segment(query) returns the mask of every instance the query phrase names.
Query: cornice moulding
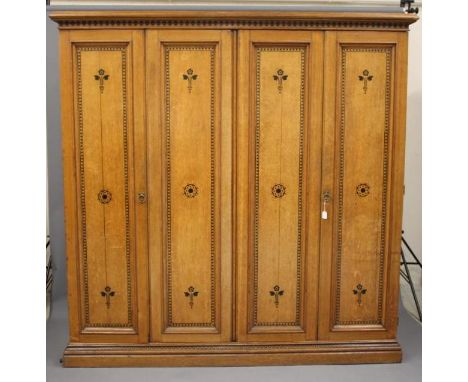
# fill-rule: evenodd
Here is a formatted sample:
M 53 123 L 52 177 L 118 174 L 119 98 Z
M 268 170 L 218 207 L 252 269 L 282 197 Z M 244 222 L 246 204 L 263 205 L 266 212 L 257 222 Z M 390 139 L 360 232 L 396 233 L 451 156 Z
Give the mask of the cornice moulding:
M 373 13 L 351 12 L 296 12 L 274 11 L 141 11 L 112 11 L 56 11 L 50 13 L 50 18 L 59 24 L 61 29 L 115 28 L 195 28 L 248 29 L 262 28 L 275 29 L 288 28 L 309 30 L 313 29 L 332 30 L 336 29 L 389 30 L 407 30 L 410 24 L 418 20 L 418 16 L 402 13 L 387 13 L 383 12 Z
M 399 7 L 399 0 L 293 0 L 289 1 L 281 0 L 257 0 L 251 1 L 207 0 L 203 1 L 171 0 L 166 1 L 148 0 L 50 0 L 50 6 L 117 6 L 134 7 L 165 6 L 170 7 L 217 6 L 247 7 L 266 6 L 305 6 L 316 7 L 320 6 L 333 7 L 351 7 L 355 8 L 362 7 Z M 416 1 L 413 6 L 422 7 L 422 1 Z

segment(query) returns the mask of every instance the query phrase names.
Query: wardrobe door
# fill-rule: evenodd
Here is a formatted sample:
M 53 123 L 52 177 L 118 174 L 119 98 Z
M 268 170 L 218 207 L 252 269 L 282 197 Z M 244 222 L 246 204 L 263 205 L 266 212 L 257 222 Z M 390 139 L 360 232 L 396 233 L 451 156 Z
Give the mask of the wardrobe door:
M 146 205 L 138 200 L 138 193 L 146 193 L 144 122 L 143 32 L 129 31 L 61 31 L 62 108 L 68 277 L 68 294 L 71 342 L 144 342 L 148 339 L 146 224 Z
M 280 31 L 241 31 L 239 35 L 238 104 L 236 180 L 237 251 L 237 332 L 239 341 L 298 341 L 316 338 L 320 209 L 321 125 L 323 37 L 322 32 Z
M 328 220 L 322 220 L 320 322 L 319 339 L 365 339 L 394 338 L 396 334 L 399 293 L 399 271 L 403 178 L 406 83 L 406 33 L 362 32 L 326 32 L 325 76 L 325 102 L 323 192 L 330 192 Z
M 232 122 L 232 44 L 230 31 L 169 30 L 147 32 L 147 89 L 149 166 L 148 171 L 149 193 L 149 235 L 151 299 L 151 340 L 161 342 L 206 342 L 227 341 L 231 340 L 232 291 L 231 278 L 232 234 L 231 191 L 232 161 Z

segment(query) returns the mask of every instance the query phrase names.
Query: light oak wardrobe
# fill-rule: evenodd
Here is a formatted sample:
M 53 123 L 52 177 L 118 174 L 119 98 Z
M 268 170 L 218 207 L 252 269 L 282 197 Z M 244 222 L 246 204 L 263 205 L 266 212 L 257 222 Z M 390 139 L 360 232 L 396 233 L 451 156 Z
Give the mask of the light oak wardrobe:
M 70 338 L 63 360 L 65 366 L 240 365 L 400 362 L 402 353 L 396 338 L 398 320 L 399 266 L 403 189 L 408 26 L 418 18 L 409 14 L 379 13 L 168 11 L 70 11 L 50 14 L 60 27 L 61 91 Z

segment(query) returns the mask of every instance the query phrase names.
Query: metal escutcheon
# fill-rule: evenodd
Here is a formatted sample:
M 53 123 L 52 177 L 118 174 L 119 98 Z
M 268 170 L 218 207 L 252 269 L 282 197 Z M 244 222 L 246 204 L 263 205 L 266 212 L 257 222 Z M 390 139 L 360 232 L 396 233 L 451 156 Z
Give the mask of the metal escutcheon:
M 137 199 L 139 203 L 145 203 L 146 201 L 146 194 L 145 192 L 142 192 L 138 193 Z

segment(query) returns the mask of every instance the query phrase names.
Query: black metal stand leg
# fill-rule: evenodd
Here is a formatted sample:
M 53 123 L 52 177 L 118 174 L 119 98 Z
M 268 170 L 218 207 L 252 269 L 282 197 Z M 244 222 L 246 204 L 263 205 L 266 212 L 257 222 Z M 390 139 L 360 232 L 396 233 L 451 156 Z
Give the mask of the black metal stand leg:
M 419 302 L 417 297 L 416 292 L 414 285 L 408 266 L 403 250 L 401 250 L 401 256 L 403 261 L 402 262 L 405 268 L 406 275 L 405 279 L 409 284 L 410 285 L 413 296 L 418 313 L 420 321 L 422 322 L 422 314 Z
M 408 249 L 413 258 L 416 262 L 416 264 L 420 266 L 422 269 L 422 264 L 416 256 L 413 251 L 404 238 L 405 237 L 402 237 L 402 241 L 407 249 Z

